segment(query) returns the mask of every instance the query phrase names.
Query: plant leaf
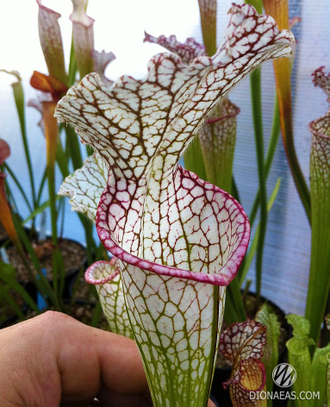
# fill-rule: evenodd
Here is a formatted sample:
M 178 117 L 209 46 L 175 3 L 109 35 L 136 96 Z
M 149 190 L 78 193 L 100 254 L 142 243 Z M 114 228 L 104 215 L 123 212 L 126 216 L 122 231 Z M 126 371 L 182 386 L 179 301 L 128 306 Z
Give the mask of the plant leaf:
M 67 75 L 65 69 L 64 57 L 62 40 L 60 27 L 57 20 L 62 16 L 60 14 L 43 5 L 41 0 L 37 0 L 38 7 L 38 18 L 39 36 L 42 49 L 50 76 L 67 85 Z
M 287 342 L 287 346 L 289 358 L 289 362 L 295 369 L 297 373 L 297 379 L 293 385 L 293 388 L 298 394 L 302 391 L 306 391 L 310 390 L 311 368 L 311 360 L 309 348 L 310 345 L 313 344 L 313 339 L 306 337 L 293 337 Z
M 73 175 L 67 177 L 62 184 L 58 194 L 64 196 L 71 198 L 70 203 L 72 206 L 72 210 L 83 213 L 90 219 L 95 222 L 96 211 L 103 191 L 105 189 L 108 177 L 108 171 L 102 158 L 98 154 L 94 154 L 85 160 L 84 165 L 81 169 L 75 171 Z
M 327 356 L 327 381 L 326 385 L 327 395 L 327 399 L 329 402 L 330 398 L 330 356 L 328 353 Z
M 152 175 L 148 187 L 156 200 L 157 191 L 167 188 L 169 181 L 164 177 L 163 185 L 159 189 L 159 178 L 161 173 L 170 174 L 186 146 L 200 125 L 204 117 L 219 99 L 245 72 L 243 66 L 259 63 L 266 58 L 286 55 L 292 36 L 287 32 L 278 33 L 273 20 L 263 16 L 258 18 L 261 27 L 267 26 L 267 35 L 259 37 L 258 44 L 245 45 L 248 51 L 245 57 L 238 53 L 242 44 L 254 40 L 253 35 L 242 38 L 237 35 L 252 29 L 251 25 L 256 21 L 256 17 L 248 6 L 235 6 L 232 10 L 232 16 L 226 37 L 214 58 L 202 57 L 195 60 L 195 64 L 188 67 L 182 65 L 179 59 L 174 55 L 162 54 L 153 58 L 149 64 L 148 79 L 137 81 L 128 77 L 123 77 L 118 80 L 112 89 L 106 89 L 95 75 L 87 76 L 78 88 L 73 88 L 68 92 L 68 96 L 59 103 L 56 114 L 62 120 L 69 121 L 79 127 L 78 131 L 83 141 L 92 145 L 99 153 L 113 170 L 114 178 L 121 177 L 127 181 L 137 198 L 146 188 L 145 179 Z M 223 68 L 224 61 L 233 63 L 230 68 L 228 64 Z M 258 48 L 258 58 L 252 51 Z M 123 192 L 128 186 L 121 185 Z M 193 189 L 195 183 L 188 181 Z M 228 72 L 229 78 L 225 79 Z
M 330 108 L 325 115 L 309 124 L 309 129 L 312 133 L 310 163 L 310 181 L 312 216 L 312 226 L 311 261 L 308 292 L 307 298 L 305 315 L 309 320 L 311 324 L 311 336 L 317 344 L 318 343 L 321 326 L 329 293 L 330 247 Z M 313 72 L 315 86 L 320 86 L 326 93 L 329 100 L 330 78 L 330 74 L 326 75 L 322 67 Z
M 91 75 L 84 79 L 78 88 L 72 88 L 58 106 L 57 115 L 61 120 L 69 121 L 73 124 L 80 127 L 79 132 L 84 141 L 99 148 L 111 167 L 125 167 L 123 160 L 138 153 L 139 163 L 136 172 L 141 173 L 157 149 L 161 154 L 161 140 L 164 148 L 174 139 L 179 138 L 183 140 L 181 150 L 187 142 L 184 138 L 189 131 L 189 136 L 195 133 L 205 116 L 222 96 L 250 70 L 267 59 L 288 55 L 293 36 L 287 31 L 279 33 L 273 20 L 264 16 L 256 17 L 248 6 L 234 6 L 232 10 L 231 20 L 227 31 L 227 35 L 213 58 L 203 57 L 196 60 L 195 64 L 188 67 L 182 65 L 179 59 L 173 55 L 161 54 L 154 57 L 149 64 L 149 73 L 146 79 L 138 81 L 126 76 L 119 79 L 112 89 L 105 88 L 96 75 Z M 128 134 L 133 148 L 133 154 L 129 154 L 130 149 L 122 141 L 114 139 L 121 131 Z M 257 18 L 261 32 L 256 43 L 254 33 Z M 109 122 L 114 124 L 111 134 L 112 143 L 107 127 Z M 137 160 L 132 159 L 129 164 L 132 168 Z M 145 151 L 142 157 L 140 151 L 143 143 Z M 141 129 L 137 117 L 142 117 Z M 100 104 L 100 113 L 94 108 Z M 99 137 L 105 138 L 100 144 Z M 113 166 L 118 156 L 118 164 Z M 247 55 L 240 55 L 244 50 Z M 130 106 L 126 105 L 129 99 Z M 94 131 L 89 130 L 90 126 Z M 82 116 L 77 116 L 81 112 Z
M 326 347 L 322 348 L 317 348 L 314 354 L 311 367 L 311 379 L 310 390 L 313 392 L 319 392 L 319 396 L 317 400 L 314 401 L 314 406 L 317 407 L 318 404 L 324 404 L 326 399 L 327 375 L 328 358 L 330 358 L 330 343 Z
M 307 215 L 309 222 L 311 222 L 311 207 L 309 190 L 300 166 L 296 152 L 294 143 L 293 120 L 291 89 L 291 61 L 285 60 L 280 63 L 275 61 L 273 63 L 280 114 L 280 119 L 283 142 L 285 148 L 288 161 L 297 190 Z M 267 0 L 263 0 L 265 11 L 274 17 L 280 29 L 285 29 L 289 28 L 289 21 L 288 0 L 281 0 L 277 1 Z
M 4 263 L 5 262 L 0 261 L 0 280 L 1 280 L 10 287 L 20 294 L 24 300 L 37 314 L 40 312 L 36 304 L 25 289 L 16 279 L 16 271 L 14 267 L 12 265 Z
M 3 165 L 5 161 L 10 155 L 10 148 L 8 144 L 5 140 L 1 139 L 0 140 L 0 165 Z
M 39 214 L 45 211 L 50 205 L 50 201 L 48 199 L 47 201 L 43 203 L 38 205 L 37 209 L 30 214 L 22 223 L 23 225 L 27 223 L 29 220 L 33 219 Z M 64 199 L 60 196 L 56 196 L 56 201 L 57 201 L 61 199 L 63 200 Z
M 53 77 L 41 73 L 37 71 L 34 71 L 30 81 L 32 87 L 43 92 L 48 92 L 52 95 L 53 99 L 57 102 L 63 95 L 68 89 L 68 88 L 65 84 Z M 38 110 L 37 102 L 30 102 L 30 106 L 36 107 Z
M 200 57 L 187 67 L 175 54 L 157 54 L 149 63 L 147 77 L 139 81 L 127 76 L 120 77 L 111 88 L 104 86 L 96 74 L 86 76 L 79 86 L 71 89 L 58 105 L 56 114 L 59 119 L 75 125 L 82 142 L 91 145 L 104 161 L 109 172 L 107 184 L 97 209 L 96 221 L 99 237 L 106 248 L 118 258 L 125 299 L 134 337 L 140 349 L 155 407 L 172 404 L 203 407 L 207 404 L 218 340 L 218 332 L 222 321 L 225 287 L 234 277 L 247 247 L 249 236 L 248 220 L 241 206 L 226 193 L 178 165 L 180 157 L 204 121 L 206 116 L 225 94 L 248 72 L 266 59 L 288 55 L 293 36 L 287 31 L 279 32 L 273 19 L 257 15 L 252 7 L 234 5 L 227 33 L 214 57 Z
M 220 339 L 219 349 L 222 353 L 233 365 L 233 370 L 236 370 L 241 360 L 250 358 L 261 359 L 263 355 L 263 348 L 266 343 L 266 328 L 260 323 L 253 320 L 249 320 L 239 323 L 235 323 L 231 325 L 221 334 Z
M 222 103 L 218 104 L 213 110 L 202 127 L 199 132 L 199 138 L 207 177 L 207 181 L 230 193 L 232 184 L 232 175 L 233 163 L 236 139 L 236 132 L 237 116 L 240 111 L 240 109 L 226 98 L 225 98 Z
M 118 261 L 115 257 L 110 262 L 100 261 L 91 266 L 85 276 L 86 281 L 91 284 L 95 285 L 100 299 L 103 311 L 109 323 L 111 331 L 118 334 L 132 338 L 133 337 L 130 326 L 122 289 L 121 285 L 122 285 Z
M 12 242 L 20 246 L 20 242 L 13 222 L 11 211 L 7 197 L 5 187 L 5 182 L 6 174 L 0 171 L 0 220 Z
M 220 340 L 219 349 L 222 353 L 233 365 L 231 376 L 222 386 L 226 389 L 230 385 L 230 395 L 234 407 L 264 406 L 264 400 L 258 397 L 257 393 L 265 389 L 266 375 L 264 364 L 259 360 L 263 355 L 263 348 L 266 343 L 266 328 L 258 322 L 250 320 L 239 323 L 235 323 L 229 326 L 220 336 Z
M 108 64 L 113 61 L 116 57 L 115 56 L 112 52 L 105 52 L 103 49 L 101 53 L 100 51 L 93 50 L 91 54 L 94 62 L 94 72 L 98 73 L 101 79 L 101 80 L 104 84 L 109 86 L 113 84 L 113 81 L 109 80 L 105 75 L 105 70 Z
M 330 104 L 330 72 L 326 75 L 324 71 L 325 66 L 321 66 L 321 67 L 315 70 L 312 75 L 313 77 L 313 82 L 316 87 L 321 87 L 319 88 L 323 89 L 327 96 L 327 100 Z
M 206 55 L 205 47 L 197 42 L 196 42 L 194 38 L 188 38 L 184 44 L 178 41 L 175 35 L 172 35 L 168 37 L 162 35 L 158 37 L 154 37 L 151 35 L 145 32 L 144 42 L 155 43 L 163 47 L 169 51 L 174 53 L 180 57 L 183 63 L 188 65 L 192 63 L 195 58 Z
M 310 332 L 310 322 L 304 317 L 299 315 L 293 314 L 289 314 L 286 318 L 289 324 L 292 325 L 293 329 L 293 336 L 297 338 L 303 338 L 308 336 Z
M 81 79 L 87 74 L 94 71 L 94 61 L 92 56 L 92 52 L 94 48 L 94 36 L 93 25 L 95 20 L 85 14 L 88 0 L 72 0 L 73 6 L 73 11 L 70 18 L 73 24 L 73 39 L 77 64 Z
M 267 407 L 267 402 L 264 398 L 258 397 L 258 393 L 265 390 L 266 375 L 264 365 L 258 359 L 252 358 L 240 360 L 238 369 L 235 375 L 222 384 L 225 389 L 230 385 L 230 396 L 234 407 Z
M 266 373 L 266 386 L 269 391 L 271 391 L 273 387 L 273 383 L 271 374 L 278 362 L 278 358 L 279 354 L 278 349 L 278 340 L 281 332 L 280 329 L 280 324 L 275 314 L 271 313 L 271 308 L 265 303 L 257 314 L 255 320 L 260 323 L 266 327 L 267 335 L 262 361 L 265 367 Z
M 304 317 L 299 315 L 291 314 L 287 316 L 287 320 L 293 327 L 293 337 L 286 344 L 288 350 L 289 362 L 295 369 L 297 373 L 297 378 L 293 386 L 293 390 L 299 394 L 303 391 L 309 391 L 311 382 L 311 357 L 309 347 L 314 344 L 314 340 L 308 337 L 310 330 L 310 322 Z M 304 401 L 298 400 L 296 405 L 299 407 L 304 405 Z
M 200 13 L 202 31 L 203 35 L 203 41 L 207 51 L 207 55 L 212 56 L 216 51 L 216 36 L 217 14 L 217 0 L 198 0 Z

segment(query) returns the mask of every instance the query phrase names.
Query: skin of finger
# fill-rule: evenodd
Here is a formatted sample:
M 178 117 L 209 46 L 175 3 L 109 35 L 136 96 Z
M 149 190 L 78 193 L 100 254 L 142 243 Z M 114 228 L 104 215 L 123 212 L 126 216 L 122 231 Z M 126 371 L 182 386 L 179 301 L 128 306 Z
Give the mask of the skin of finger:
M 116 398 L 120 399 L 121 393 L 132 394 L 136 401 L 143 405 L 145 399 L 151 406 L 147 398 L 148 390 L 141 360 L 134 342 L 126 338 L 86 326 L 63 314 L 55 312 L 48 312 L 40 316 L 0 331 L 0 406 L 7 407 L 33 405 L 40 406 L 58 406 L 61 400 L 86 400 L 95 396 L 103 383 L 103 394 L 113 395 L 107 399 Z M 207 407 L 214 407 L 214 403 L 210 400 Z M 126 395 L 123 399 L 124 407 L 126 398 L 129 406 L 129 399 Z
M 55 312 L 48 312 L 30 320 L 0 331 L 0 396 L 1 406 L 46 405 L 50 407 L 59 405 L 61 399 L 87 399 L 96 395 L 101 387 L 101 380 L 110 389 L 115 389 L 120 393 L 141 393 L 146 391 L 147 386 L 142 364 L 135 342 L 126 338 L 89 327 L 63 314 Z
M 58 389 L 61 389 L 61 382 L 54 355 L 47 351 L 52 348 L 52 337 L 47 334 L 45 330 L 40 330 L 38 318 L 32 320 L 23 322 L 2 330 L 0 332 L 0 406 L 8 407 L 33 405 L 37 406 L 46 405 L 50 407 L 59 406 L 60 396 Z
M 59 348 L 58 363 L 61 372 L 63 387 L 63 392 L 66 396 L 80 394 L 86 390 L 86 396 L 90 395 L 89 389 L 82 389 L 82 383 L 89 384 L 93 378 L 98 377 L 98 384 L 103 383 L 107 389 L 115 392 L 129 394 L 137 394 L 145 392 L 148 388 L 141 359 L 135 342 L 125 337 L 89 327 L 75 321 L 75 327 L 71 322 L 67 332 L 71 332 L 72 336 L 85 338 L 77 343 L 73 342 L 65 347 Z M 71 358 L 71 364 L 67 363 L 67 358 Z M 81 354 L 85 355 L 82 362 Z

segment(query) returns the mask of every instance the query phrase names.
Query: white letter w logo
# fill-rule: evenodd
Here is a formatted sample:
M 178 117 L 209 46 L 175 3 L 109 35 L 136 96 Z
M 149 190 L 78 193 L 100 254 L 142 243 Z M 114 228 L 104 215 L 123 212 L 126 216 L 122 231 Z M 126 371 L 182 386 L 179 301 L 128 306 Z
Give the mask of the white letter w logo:
M 272 373 L 272 378 L 274 382 L 275 383 L 280 387 L 286 388 L 291 386 L 296 380 L 297 376 L 295 368 L 291 365 L 286 363 L 282 363 L 282 364 L 277 365 L 274 369 Z

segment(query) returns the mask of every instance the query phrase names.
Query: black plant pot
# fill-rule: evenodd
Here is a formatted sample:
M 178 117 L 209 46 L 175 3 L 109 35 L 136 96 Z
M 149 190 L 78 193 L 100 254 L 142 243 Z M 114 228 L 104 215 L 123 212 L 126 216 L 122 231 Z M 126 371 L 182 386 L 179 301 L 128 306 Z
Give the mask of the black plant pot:
M 229 390 L 224 390 L 222 383 L 229 379 L 231 371 L 231 368 L 227 367 L 221 368 L 216 367 L 215 369 L 214 376 L 211 389 L 211 393 L 213 397 L 214 401 L 216 401 L 220 407 L 228 407 L 233 405 L 230 398 Z
M 73 280 L 75 280 L 79 272 L 82 268 L 85 269 L 87 265 L 87 256 L 85 247 L 76 241 L 68 239 L 64 239 L 60 241 L 62 246 L 60 247 L 61 252 L 65 254 L 64 260 L 65 266 L 69 265 L 66 270 L 64 278 L 64 285 L 62 297 L 64 299 L 70 299 L 71 295 L 70 288 Z M 23 262 L 20 259 L 12 243 L 8 246 L 7 253 L 9 260 L 13 264 L 15 268 L 18 267 L 20 271 L 17 275 L 18 280 L 35 302 L 38 300 L 38 291 L 35 283 L 30 280 Z M 51 251 L 45 256 L 50 256 L 46 263 L 43 263 L 44 260 L 40 260 L 41 266 L 48 269 L 47 279 L 53 288 L 53 282 L 51 268 L 52 262 Z M 46 241 L 50 240 L 49 236 Z

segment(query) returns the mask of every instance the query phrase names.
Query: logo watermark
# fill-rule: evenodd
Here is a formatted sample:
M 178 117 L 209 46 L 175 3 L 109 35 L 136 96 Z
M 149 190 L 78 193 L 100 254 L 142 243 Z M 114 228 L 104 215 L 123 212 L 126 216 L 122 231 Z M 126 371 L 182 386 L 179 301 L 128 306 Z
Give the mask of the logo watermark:
M 287 363 L 282 363 L 274 367 L 272 374 L 272 378 L 274 383 L 280 388 L 288 390 L 272 391 L 268 391 L 250 392 L 250 400 L 310 400 L 320 399 L 320 392 L 310 391 L 302 391 L 298 393 L 295 391 L 290 391 L 289 388 L 294 384 L 297 379 L 297 373 L 294 367 Z
M 282 363 L 278 365 L 273 369 L 272 376 L 273 382 L 279 387 L 284 388 L 288 388 L 292 386 L 295 382 L 297 378 L 297 374 L 295 368 L 291 365 L 287 363 Z
M 255 392 L 251 391 L 250 394 L 250 400 L 311 400 L 320 399 L 320 392 L 310 391 L 302 391 L 298 393 L 294 391 L 278 391 L 280 392 L 266 391 Z

